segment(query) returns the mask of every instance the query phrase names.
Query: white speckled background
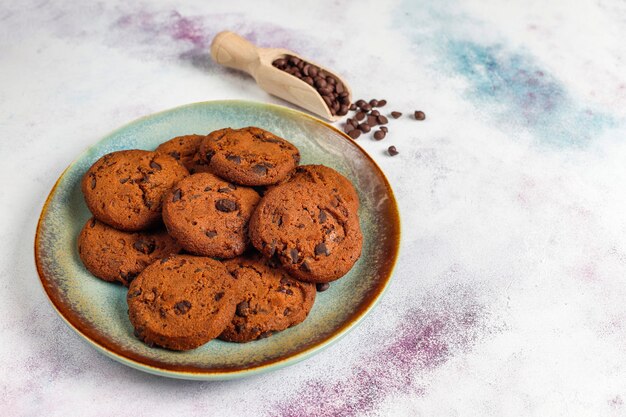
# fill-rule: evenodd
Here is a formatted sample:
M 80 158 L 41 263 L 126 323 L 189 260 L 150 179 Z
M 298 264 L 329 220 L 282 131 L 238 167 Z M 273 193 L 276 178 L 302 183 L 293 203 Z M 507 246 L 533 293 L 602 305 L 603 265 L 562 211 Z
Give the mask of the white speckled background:
M 618 1 L 524 2 L 320 1 L 305 5 L 300 2 L 188 1 L 121 2 L 27 1 L 0 3 L 0 231 L 0 413 L 4 415 L 261 416 L 604 415 L 626 415 L 626 111 L 626 3 Z M 81 151 L 113 129 L 139 116 L 190 102 L 233 98 L 282 103 L 260 91 L 248 77 L 214 66 L 206 51 L 215 32 L 232 29 L 263 46 L 286 47 L 338 71 L 349 81 L 356 97 L 388 99 L 387 111 L 425 110 L 428 120 L 419 123 L 406 117 L 390 123 L 388 138 L 378 143 L 365 136 L 358 140 L 386 172 L 399 200 L 403 224 L 402 251 L 393 283 L 382 302 L 358 328 L 323 353 L 290 368 L 244 380 L 219 383 L 201 383 L 170 380 L 141 373 L 99 355 L 63 324 L 46 300 L 37 279 L 32 250 L 36 221 L 46 196 L 59 174 Z M 392 143 L 401 153 L 393 159 L 383 152 Z

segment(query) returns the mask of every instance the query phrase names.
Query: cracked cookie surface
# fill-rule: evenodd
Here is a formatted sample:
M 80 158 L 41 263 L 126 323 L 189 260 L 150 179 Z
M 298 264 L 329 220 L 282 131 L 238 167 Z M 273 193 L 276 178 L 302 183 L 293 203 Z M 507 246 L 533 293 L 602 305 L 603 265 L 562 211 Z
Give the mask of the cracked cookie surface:
M 126 286 L 144 269 L 155 260 L 180 252 L 181 246 L 167 232 L 163 227 L 157 230 L 142 232 L 126 232 L 115 229 L 91 217 L 87 222 L 78 237 L 78 249 L 80 258 L 87 269 L 94 275 L 103 280 L 111 282 L 117 281 Z
M 346 274 L 360 257 L 362 245 L 362 237 L 358 215 L 352 203 L 347 202 L 340 192 L 306 181 L 285 182 L 274 187 L 266 193 L 251 217 L 249 229 L 252 244 L 268 258 L 276 257 L 290 275 L 304 281 L 322 283 L 335 280 Z
M 184 249 L 194 254 L 222 258 L 231 258 L 244 253 L 249 240 L 247 230 L 249 219 L 260 198 L 257 192 L 247 187 L 234 185 L 210 173 L 198 173 L 187 177 L 175 185 L 165 199 L 163 209 L 163 219 L 170 234 L 182 245 Z
M 139 339 L 150 345 L 156 345 L 173 350 L 186 350 L 193 349 L 217 337 L 233 319 L 236 303 L 234 298 L 239 286 L 238 280 L 229 273 L 221 262 L 205 257 L 198 257 L 187 255 L 176 255 L 155 262 L 147 267 L 130 285 L 127 297 L 130 320 Z
M 234 183 L 243 185 L 256 186 L 276 184 L 286 178 L 298 164 L 300 160 L 300 155 L 298 149 L 288 141 L 260 128 L 252 127 L 237 129 L 225 128 L 210 133 L 202 142 L 200 149 L 200 155 L 209 166 L 210 171 Z
M 269 336 L 274 333 L 296 325 L 305 320 L 314 303 L 316 292 L 316 288 L 314 284 L 299 281 L 289 276 L 287 272 L 279 265 L 262 257 L 259 253 L 254 252 L 223 262 L 232 275 L 236 276 L 239 282 L 239 289 L 236 299 L 237 304 L 235 316 L 224 332 L 218 337 L 223 340 L 235 342 L 246 342 Z
M 187 169 L 170 156 L 142 150 L 124 150 L 110 153 L 102 157 L 92 165 L 82 179 L 81 187 L 87 206 L 95 218 L 115 228 L 126 231 L 136 231 L 143 230 L 156 225 L 160 221 L 163 195 L 178 181 L 188 175 Z
M 170 156 L 182 163 L 188 170 L 190 174 L 209 171 L 207 163 L 201 158 L 198 152 L 201 143 L 205 136 L 203 135 L 192 134 L 190 135 L 178 136 L 167 141 L 158 146 L 155 150 L 156 153 L 165 154 Z

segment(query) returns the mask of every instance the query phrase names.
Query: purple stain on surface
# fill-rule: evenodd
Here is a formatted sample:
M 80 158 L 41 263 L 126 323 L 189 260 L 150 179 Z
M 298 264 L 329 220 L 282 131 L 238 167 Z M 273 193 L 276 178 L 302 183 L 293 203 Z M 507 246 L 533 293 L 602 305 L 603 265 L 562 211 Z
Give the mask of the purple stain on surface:
M 369 413 L 388 396 L 398 392 L 416 395 L 423 395 L 427 389 L 422 381 L 423 375 L 444 363 L 456 352 L 469 349 L 476 337 L 485 314 L 482 308 L 475 304 L 466 304 L 460 308 L 452 305 L 442 310 L 415 309 L 406 314 L 394 332 L 395 336 L 386 346 L 372 355 L 361 359 L 358 364 L 347 376 L 324 381 L 318 380 L 309 381 L 292 396 L 276 404 L 270 415 L 277 417 L 295 417 L 336 416 L 349 417 Z

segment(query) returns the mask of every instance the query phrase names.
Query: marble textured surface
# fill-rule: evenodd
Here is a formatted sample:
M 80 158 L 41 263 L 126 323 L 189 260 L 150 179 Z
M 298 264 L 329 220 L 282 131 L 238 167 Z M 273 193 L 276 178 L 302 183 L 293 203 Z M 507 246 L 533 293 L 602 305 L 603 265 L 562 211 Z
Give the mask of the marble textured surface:
M 618 1 L 541 2 L 453 1 L 321 1 L 305 5 L 299 2 L 190 1 L 98 2 L 28 0 L 0 3 L 0 200 L 2 204 L 0 254 L 0 407 L 3 415 L 130 415 L 381 416 L 626 415 L 626 162 L 626 3 Z M 189 102 L 233 98 L 282 103 L 260 91 L 248 77 L 213 65 L 206 50 L 214 34 L 226 28 L 237 31 L 261 45 L 287 47 L 339 71 L 349 81 L 356 96 L 386 98 L 389 110 L 425 110 L 428 119 L 420 123 L 405 117 L 391 123 L 388 138 L 379 143 L 364 137 L 358 140 L 386 172 L 398 197 L 403 223 L 402 251 L 393 282 L 382 302 L 359 327 L 335 345 L 307 361 L 279 371 L 239 381 L 204 383 L 171 380 L 140 373 L 99 355 L 61 322 L 46 300 L 37 279 L 32 252 L 34 229 L 44 199 L 59 174 L 78 153 L 121 124 L 140 116 Z M 393 159 L 384 153 L 391 143 L 401 152 Z

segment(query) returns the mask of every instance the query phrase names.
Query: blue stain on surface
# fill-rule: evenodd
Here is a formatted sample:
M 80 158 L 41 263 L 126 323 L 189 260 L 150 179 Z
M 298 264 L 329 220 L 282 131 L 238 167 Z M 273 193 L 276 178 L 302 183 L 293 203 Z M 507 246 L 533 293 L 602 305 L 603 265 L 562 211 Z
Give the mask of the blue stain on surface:
M 513 134 L 522 131 L 532 135 L 538 142 L 558 146 L 583 146 L 595 138 L 605 129 L 616 125 L 614 118 L 608 113 L 599 111 L 575 98 L 559 80 L 539 65 L 532 55 L 522 49 L 511 49 L 500 43 L 470 41 L 487 30 L 483 23 L 463 13 L 454 0 L 439 2 L 417 2 L 413 0 L 405 0 L 396 15 L 395 24 L 407 35 L 418 58 L 427 52 L 435 57 L 436 71 L 453 78 L 460 77 L 467 82 L 467 88 L 460 93 L 477 106 L 477 112 L 493 120 L 499 128 Z
M 479 104 L 488 106 L 488 111 L 501 123 L 524 128 L 543 142 L 559 145 L 568 145 L 579 146 L 587 143 L 604 128 L 614 124 L 613 118 L 609 115 L 597 112 L 575 101 L 568 93 L 564 86 L 548 73 L 537 66 L 530 56 L 506 51 L 502 45 L 483 45 L 468 41 L 458 41 L 450 40 L 445 47 L 446 59 L 456 73 L 468 81 L 468 89 L 464 93 Z

